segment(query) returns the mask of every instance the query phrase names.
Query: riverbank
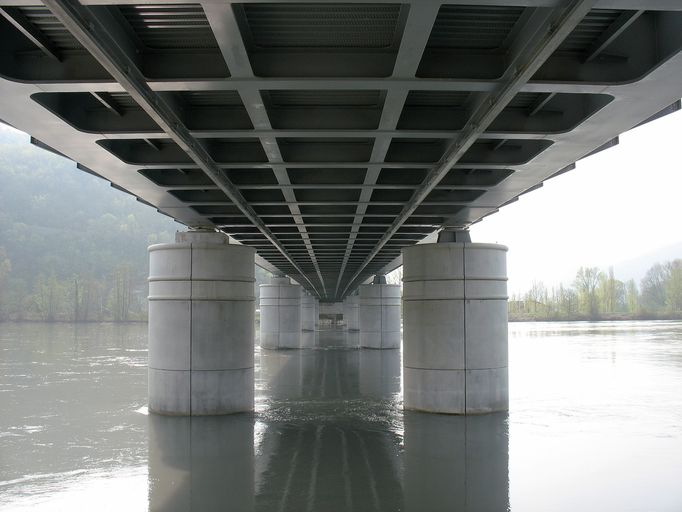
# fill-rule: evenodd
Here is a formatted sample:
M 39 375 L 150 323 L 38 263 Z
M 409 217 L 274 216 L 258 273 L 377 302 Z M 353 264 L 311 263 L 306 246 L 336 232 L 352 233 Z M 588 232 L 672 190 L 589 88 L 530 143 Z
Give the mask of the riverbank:
M 682 320 L 682 313 L 678 312 L 676 313 L 662 314 L 640 313 L 635 315 L 623 313 L 606 314 L 594 316 L 584 315 L 577 315 L 569 317 L 565 316 L 560 316 L 525 314 L 513 314 L 509 312 L 509 322 L 553 322 L 584 321 L 595 322 L 606 321 L 610 322 L 617 321 L 644 321 L 667 320 Z
M 560 316 L 551 316 L 527 314 L 522 315 L 510 313 L 508 318 L 509 322 L 553 322 L 586 321 L 592 322 L 635 321 L 676 320 L 682 320 L 682 313 L 660 314 L 655 314 L 643 313 L 636 315 L 631 315 L 622 313 L 603 315 L 592 317 L 585 315 L 578 315 L 570 317 Z M 39 323 L 48 325 L 53 324 L 91 325 L 96 324 L 126 325 L 147 324 L 148 319 L 139 319 L 123 321 L 84 321 L 74 322 L 70 320 L 57 320 L 23 319 L 18 320 L 14 319 L 0 319 L 0 324 L 28 324 Z M 256 323 L 259 324 L 259 312 L 257 311 L 255 317 Z

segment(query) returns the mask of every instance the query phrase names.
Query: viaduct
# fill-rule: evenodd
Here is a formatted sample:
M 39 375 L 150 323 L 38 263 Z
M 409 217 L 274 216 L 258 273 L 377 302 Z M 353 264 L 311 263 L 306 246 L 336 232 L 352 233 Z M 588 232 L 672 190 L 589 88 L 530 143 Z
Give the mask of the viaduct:
M 260 291 L 261 348 L 274 350 L 313 348 L 319 308 L 338 304 L 359 348 L 403 349 L 404 408 L 454 414 L 483 413 L 508 409 L 508 380 L 505 246 L 471 242 L 467 228 L 550 179 L 573 168 L 577 160 L 616 144 L 620 133 L 678 108 L 682 90 L 682 2 L 676 0 L 376 0 L 370 1 L 188 0 L 0 0 L 0 120 L 30 134 L 34 143 L 76 161 L 82 171 L 97 175 L 188 227 L 174 242 L 150 247 L 149 404 L 154 413 L 207 416 L 254 409 L 254 261 L 276 274 Z M 404 288 L 386 283 L 385 274 L 402 264 Z M 643 168 L 642 186 L 650 185 Z

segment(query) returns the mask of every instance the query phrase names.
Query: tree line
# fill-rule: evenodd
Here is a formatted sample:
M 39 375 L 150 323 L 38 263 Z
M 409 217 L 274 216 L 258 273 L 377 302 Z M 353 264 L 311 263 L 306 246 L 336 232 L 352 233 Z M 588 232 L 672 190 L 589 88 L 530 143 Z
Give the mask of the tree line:
M 54 272 L 47 275 L 42 273 L 29 280 L 11 275 L 11 261 L 6 256 L 4 249 L 0 247 L 0 321 L 7 320 L 23 321 L 27 320 L 51 322 L 59 321 L 76 322 L 88 322 L 111 321 L 120 322 L 137 321 L 146 319 L 146 284 L 136 272 L 132 265 L 127 263 L 119 264 L 107 275 L 97 276 L 90 272 L 76 274 L 72 276 L 58 277 Z
M 116 266 L 109 272 L 99 276 L 89 272 L 59 277 L 53 273 L 49 275 L 39 274 L 29 283 L 21 277 L 12 277 L 11 263 L 4 249 L 0 246 L 0 320 L 59 322 L 94 322 L 111 321 L 116 322 L 147 321 L 147 285 L 145 268 L 137 268 L 129 263 L 123 263 Z M 258 300 L 259 284 L 269 283 L 270 273 L 262 268 L 255 266 L 256 279 L 255 288 L 256 301 Z
M 509 320 L 589 320 L 612 319 L 682 319 L 682 258 L 664 263 L 658 263 L 650 267 L 639 284 L 632 280 L 622 281 L 615 278 L 613 268 L 605 272 L 595 267 L 580 267 L 572 285 L 548 288 L 541 282 L 534 282 L 530 289 L 524 293 L 511 295 L 509 302 Z

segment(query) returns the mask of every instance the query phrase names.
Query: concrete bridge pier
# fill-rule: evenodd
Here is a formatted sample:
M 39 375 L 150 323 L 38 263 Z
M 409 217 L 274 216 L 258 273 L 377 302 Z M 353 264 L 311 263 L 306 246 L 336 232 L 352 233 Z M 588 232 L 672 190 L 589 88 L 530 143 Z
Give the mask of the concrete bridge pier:
M 316 310 L 315 305 L 315 298 L 306 291 L 303 291 L 301 297 L 301 329 L 304 331 L 315 331 L 315 314 Z
M 304 290 L 301 299 L 301 348 L 314 348 L 316 345 L 316 325 L 315 315 L 317 311 L 315 301 L 317 299 Z
M 468 234 L 454 236 L 447 233 L 439 238 L 439 243 L 418 245 L 403 249 L 403 304 L 404 326 L 403 347 L 404 409 L 457 414 L 474 414 L 508 410 L 508 376 L 506 247 L 493 244 L 471 243 Z
M 372 284 L 363 285 L 359 286 L 359 314 L 360 346 L 364 348 L 387 349 L 395 349 L 400 348 L 400 329 L 401 325 L 400 308 L 400 285 L 387 284 L 385 275 L 376 275 Z
M 206 231 L 177 232 L 176 242 L 150 246 L 149 307 L 149 408 L 152 412 L 173 415 L 206 415 L 223 414 L 254 410 L 254 361 L 253 350 L 254 328 L 254 249 L 240 245 L 229 245 L 227 237 L 221 233 Z
M 266 349 L 296 349 L 301 348 L 302 325 L 301 312 L 302 286 L 292 283 L 288 277 L 278 276 L 272 278 L 270 283 L 260 285 L 260 347 Z
M 349 331 L 359 331 L 359 295 L 355 294 L 347 296 L 343 303 L 343 317 L 346 328 Z

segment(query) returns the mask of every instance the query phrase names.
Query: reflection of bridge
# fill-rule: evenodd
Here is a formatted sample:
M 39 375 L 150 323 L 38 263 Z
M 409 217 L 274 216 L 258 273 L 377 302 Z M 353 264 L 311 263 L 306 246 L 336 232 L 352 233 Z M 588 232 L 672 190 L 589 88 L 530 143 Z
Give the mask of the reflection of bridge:
M 204 415 L 252 408 L 252 260 L 296 280 L 298 288 L 278 276 L 263 303 L 262 341 L 267 348 L 314 347 L 314 324 L 315 301 L 359 303 L 359 344 L 388 349 L 400 342 L 398 292 L 382 282 L 382 274 L 404 261 L 405 406 L 444 412 L 482 412 L 507 408 L 505 256 L 501 247 L 469 243 L 467 227 L 572 166 L 577 160 L 616 143 L 619 133 L 677 108 L 682 91 L 682 5 L 673 0 L 492 0 L 484 2 L 419 0 L 340 3 L 328 0 L 315 2 L 203 0 L 188 4 L 126 0 L 103 4 L 98 0 L 46 0 L 40 5 L 24 0 L 0 0 L 0 119 L 31 134 L 40 144 L 77 161 L 82 169 L 102 177 L 190 227 L 217 230 L 230 236 L 192 233 L 179 236 L 178 243 L 152 249 L 150 353 L 150 396 L 154 410 Z M 376 274 L 375 285 L 361 287 Z
M 400 390 L 400 363 L 397 351 L 324 350 L 316 351 L 261 352 L 258 386 L 266 399 L 255 418 L 250 415 L 197 418 L 166 418 L 150 415 L 149 467 L 150 510 L 338 510 L 411 511 L 434 510 L 508 510 L 508 439 L 505 413 L 481 416 L 459 417 L 403 412 L 396 408 L 395 398 Z

